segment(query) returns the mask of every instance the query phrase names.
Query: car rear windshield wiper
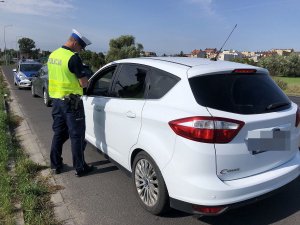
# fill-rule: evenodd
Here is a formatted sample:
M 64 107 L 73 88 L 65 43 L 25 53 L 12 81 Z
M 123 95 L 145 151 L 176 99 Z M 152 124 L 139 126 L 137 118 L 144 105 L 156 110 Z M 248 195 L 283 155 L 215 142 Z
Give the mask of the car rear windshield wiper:
M 279 108 L 286 106 L 290 106 L 292 104 L 289 102 L 276 102 L 278 103 L 273 103 L 267 106 L 266 109 L 267 110 L 271 110 Z

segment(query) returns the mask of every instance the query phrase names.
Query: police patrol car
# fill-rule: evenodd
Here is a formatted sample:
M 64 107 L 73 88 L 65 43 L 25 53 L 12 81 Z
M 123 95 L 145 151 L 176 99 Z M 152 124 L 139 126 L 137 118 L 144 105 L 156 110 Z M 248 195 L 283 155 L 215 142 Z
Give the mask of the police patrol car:
M 19 61 L 17 69 L 13 69 L 14 75 L 14 84 L 19 88 L 23 88 L 30 87 L 31 85 L 31 81 L 33 76 L 34 77 L 42 66 L 42 64 L 33 60 L 23 60 Z

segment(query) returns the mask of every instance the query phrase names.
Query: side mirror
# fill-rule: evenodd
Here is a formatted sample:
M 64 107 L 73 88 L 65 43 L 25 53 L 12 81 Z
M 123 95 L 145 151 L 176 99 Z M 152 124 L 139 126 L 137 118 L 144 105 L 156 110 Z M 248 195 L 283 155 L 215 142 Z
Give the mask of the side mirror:
M 17 69 L 14 69 L 11 71 L 16 72 L 17 72 Z

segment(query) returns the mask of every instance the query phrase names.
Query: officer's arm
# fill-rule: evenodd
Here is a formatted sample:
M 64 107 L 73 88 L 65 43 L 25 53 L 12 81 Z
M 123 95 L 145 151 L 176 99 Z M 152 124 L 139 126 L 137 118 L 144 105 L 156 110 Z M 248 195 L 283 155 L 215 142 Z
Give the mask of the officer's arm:
M 70 59 L 68 63 L 69 70 L 76 75 L 77 78 L 81 87 L 84 88 L 86 88 L 88 84 L 88 79 L 85 73 L 84 67 L 83 66 L 82 61 L 78 54 L 74 54 Z

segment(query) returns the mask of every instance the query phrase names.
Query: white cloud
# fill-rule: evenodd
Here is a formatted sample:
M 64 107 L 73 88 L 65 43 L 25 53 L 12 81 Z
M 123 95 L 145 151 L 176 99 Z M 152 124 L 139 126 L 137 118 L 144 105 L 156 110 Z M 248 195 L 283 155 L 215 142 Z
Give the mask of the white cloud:
M 4 4 L 1 5 L 1 10 L 4 11 L 17 14 L 38 15 L 46 16 L 55 15 L 60 15 L 66 13 L 67 13 L 71 10 L 75 9 L 75 8 L 72 4 L 72 0 L 6 0 Z

